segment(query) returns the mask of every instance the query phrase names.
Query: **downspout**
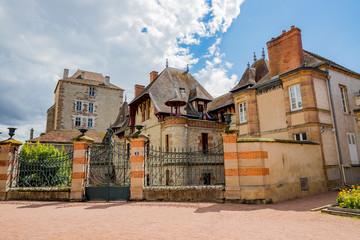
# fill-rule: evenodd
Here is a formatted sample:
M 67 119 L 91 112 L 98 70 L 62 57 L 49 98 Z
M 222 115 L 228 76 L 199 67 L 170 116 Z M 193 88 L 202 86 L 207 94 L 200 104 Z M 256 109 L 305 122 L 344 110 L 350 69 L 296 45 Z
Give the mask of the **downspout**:
M 331 77 L 329 74 L 329 73 L 328 69 L 325 70 L 328 72 L 328 76 L 326 78 L 327 82 L 327 86 L 329 94 L 331 110 L 331 116 L 334 124 L 336 140 L 336 148 L 338 155 L 339 159 L 339 163 L 340 173 L 343 186 L 345 183 L 346 185 L 346 178 L 343 165 L 342 152 L 341 152 L 339 136 L 338 132 L 337 123 L 335 115 L 333 100 L 330 82 Z M 330 69 L 331 65 L 331 63 L 329 66 Z

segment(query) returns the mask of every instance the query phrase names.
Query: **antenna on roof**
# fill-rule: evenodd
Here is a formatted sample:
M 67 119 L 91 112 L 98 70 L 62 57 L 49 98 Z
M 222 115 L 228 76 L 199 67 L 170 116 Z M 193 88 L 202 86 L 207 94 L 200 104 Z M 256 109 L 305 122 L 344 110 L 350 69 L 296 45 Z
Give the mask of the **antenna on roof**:
M 248 61 L 247 66 L 249 69 L 250 67 L 250 63 Z
M 168 68 L 168 59 L 166 59 L 166 68 Z
M 265 52 L 263 47 L 262 50 L 262 58 L 265 59 Z
M 254 63 L 255 61 L 256 63 L 257 59 L 255 52 L 253 52 L 254 54 Z
M 187 63 L 187 67 L 186 72 L 189 72 L 189 65 Z

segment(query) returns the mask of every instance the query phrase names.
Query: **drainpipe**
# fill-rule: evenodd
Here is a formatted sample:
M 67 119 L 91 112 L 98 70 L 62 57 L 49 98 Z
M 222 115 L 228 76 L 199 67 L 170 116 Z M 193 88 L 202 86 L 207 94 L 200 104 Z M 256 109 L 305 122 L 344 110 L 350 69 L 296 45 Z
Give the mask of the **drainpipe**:
M 336 140 L 336 148 L 339 158 L 339 163 L 340 173 L 343 185 L 346 184 L 346 178 L 343 165 L 342 152 L 341 152 L 339 136 L 338 132 L 337 123 L 335 115 L 333 100 L 330 82 L 331 77 L 328 73 L 327 79 L 326 77 L 328 91 L 329 93 L 330 102 L 331 110 L 331 116 L 334 124 Z M 328 69 L 325 70 L 329 73 Z M 329 66 L 330 69 L 331 65 L 331 63 Z

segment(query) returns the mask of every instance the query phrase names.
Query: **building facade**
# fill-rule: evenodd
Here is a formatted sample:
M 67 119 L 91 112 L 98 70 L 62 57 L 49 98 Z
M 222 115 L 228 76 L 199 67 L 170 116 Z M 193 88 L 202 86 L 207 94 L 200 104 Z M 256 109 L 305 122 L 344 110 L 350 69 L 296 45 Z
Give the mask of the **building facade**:
M 117 113 L 123 102 L 123 92 L 124 90 L 110 83 L 110 77 L 104 77 L 102 74 L 79 70 L 74 73 L 71 77 L 68 77 L 69 70 L 65 68 L 63 78 L 59 80 L 54 92 L 55 94 L 55 104 L 49 108 L 47 112 L 47 118 L 46 133 L 55 130 L 75 130 L 81 128 L 86 128 L 92 131 L 105 132 L 106 130 L 116 117 Z
M 253 64 L 246 69 L 240 81 L 229 93 L 233 98 L 233 105 L 228 101 L 227 106 L 234 106 L 236 114 L 235 121 L 236 128 L 239 132 L 237 137 L 244 138 L 252 137 L 263 138 L 290 139 L 304 141 L 312 141 L 320 144 L 324 170 L 328 185 L 353 184 L 360 182 L 359 152 L 360 147 L 359 130 L 357 124 L 355 99 L 360 87 L 360 75 L 340 65 L 313 53 L 303 50 L 301 36 L 301 30 L 292 26 L 290 31 L 285 31 L 278 37 L 267 42 L 269 60 L 265 59 L 265 53 L 260 60 L 255 59 Z M 219 105 L 208 110 L 214 114 L 219 114 Z

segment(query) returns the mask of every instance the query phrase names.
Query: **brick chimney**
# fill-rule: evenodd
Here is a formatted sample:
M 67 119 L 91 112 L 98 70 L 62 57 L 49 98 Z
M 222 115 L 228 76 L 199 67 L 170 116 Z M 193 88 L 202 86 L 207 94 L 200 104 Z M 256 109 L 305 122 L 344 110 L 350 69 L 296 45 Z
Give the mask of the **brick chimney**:
M 69 71 L 70 70 L 65 68 L 63 74 L 63 79 L 69 78 L 68 77 Z
M 143 85 L 135 85 L 135 97 L 139 95 L 145 88 L 145 86 Z
M 155 79 L 157 78 L 158 74 L 158 72 L 156 71 L 152 71 L 150 74 L 150 83 Z
M 297 68 L 301 66 L 304 61 L 304 57 L 303 52 L 301 36 L 301 30 L 295 26 L 291 26 L 291 30 L 287 32 L 284 29 L 281 35 L 267 42 L 267 46 L 269 58 L 270 72 L 271 77 L 276 76 L 289 71 Z

